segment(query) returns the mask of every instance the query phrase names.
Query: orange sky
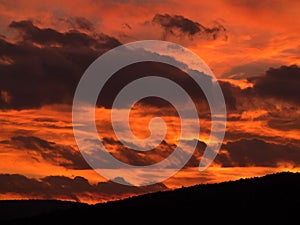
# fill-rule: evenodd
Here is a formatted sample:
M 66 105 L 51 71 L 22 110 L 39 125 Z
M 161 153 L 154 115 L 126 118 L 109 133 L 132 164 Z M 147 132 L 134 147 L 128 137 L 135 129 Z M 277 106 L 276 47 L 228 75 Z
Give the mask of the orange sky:
M 1 124 L 0 137 L 0 157 L 2 161 L 0 168 L 0 184 L 9 185 L 14 178 L 16 187 L 12 187 L 10 191 L 0 187 L 0 199 L 25 198 L 52 198 L 78 200 L 92 203 L 124 196 L 141 193 L 135 190 L 124 191 L 119 195 L 103 191 L 93 197 L 92 190 L 99 182 L 107 182 L 104 178 L 88 167 L 79 152 L 74 138 L 71 117 L 73 91 L 80 77 L 89 64 L 98 56 L 120 43 L 149 39 L 170 41 L 181 45 L 195 52 L 206 62 L 220 82 L 227 105 L 228 117 L 225 139 L 222 148 L 214 162 L 206 171 L 200 172 L 192 162 L 174 176 L 163 183 L 170 188 L 192 185 L 200 183 L 209 183 L 262 175 L 283 170 L 300 171 L 300 119 L 298 85 L 300 81 L 300 44 L 299 1 L 271 1 L 253 2 L 245 0 L 207 1 L 149 1 L 90 0 L 62 1 L 0 1 L 0 120 Z M 165 140 L 167 144 L 156 149 L 158 154 L 148 155 L 151 160 L 159 160 L 172 150 L 172 144 L 176 144 L 178 131 L 180 125 L 177 118 L 168 107 L 150 107 L 142 104 L 133 109 L 131 128 L 138 137 L 144 137 L 150 134 L 146 125 L 153 115 L 161 114 L 168 126 L 168 133 Z M 48 182 L 44 178 L 50 176 L 71 178 L 71 183 L 79 176 L 87 179 L 90 185 L 88 189 L 73 190 L 76 197 L 69 196 L 58 188 L 44 195 L 34 189 L 32 181 L 39 181 L 38 186 Z M 99 107 L 95 110 L 99 136 L 104 133 L 110 151 L 118 158 L 126 162 L 135 161 L 118 142 L 110 129 L 110 109 Z M 207 105 L 201 103 L 200 123 L 202 132 L 199 136 L 199 142 L 206 144 L 209 135 L 210 121 L 207 117 Z M 18 191 L 18 178 L 4 176 L 4 174 L 18 174 L 26 177 L 28 184 L 26 191 Z M 193 160 L 201 160 L 201 147 Z M 204 31 L 196 31 L 201 26 L 206 27 Z M 71 34 L 75 31 L 80 34 L 75 37 Z M 136 163 L 147 161 L 136 159 Z M 155 189 L 145 189 L 144 193 Z M 146 158 L 147 154 L 139 156 Z

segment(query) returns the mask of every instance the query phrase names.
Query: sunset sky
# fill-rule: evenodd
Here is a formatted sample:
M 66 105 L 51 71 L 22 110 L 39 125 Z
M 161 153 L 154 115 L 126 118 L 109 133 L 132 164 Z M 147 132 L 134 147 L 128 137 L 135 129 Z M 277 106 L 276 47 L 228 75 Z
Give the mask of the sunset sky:
M 183 1 L 135 0 L 55 0 L 51 1 L 23 0 L 0 0 L 0 177 L 0 199 L 61 199 L 94 203 L 142 193 L 204 183 L 211 183 L 263 175 L 280 171 L 300 171 L 300 17 L 300 2 L 296 0 L 255 1 L 245 0 L 204 1 L 190 0 Z M 226 134 L 221 148 L 213 163 L 205 171 L 199 172 L 198 166 L 209 137 L 211 123 L 207 103 L 184 79 L 179 71 L 156 64 L 134 65 L 119 72 L 133 79 L 139 73 L 170 73 L 176 79 L 183 80 L 197 104 L 201 127 L 195 152 L 184 168 L 162 183 L 141 187 L 123 186 L 107 180 L 95 172 L 83 158 L 75 141 L 72 122 L 72 102 L 76 87 L 83 73 L 96 58 L 111 49 L 126 43 L 140 40 L 162 40 L 176 43 L 192 51 L 204 60 L 216 76 L 223 91 L 227 109 L 227 121 Z M 129 164 L 146 165 L 157 162 L 168 156 L 175 149 L 180 125 L 178 116 L 171 105 L 158 99 L 147 99 L 135 105 L 131 112 L 131 130 L 137 137 L 144 138 L 149 135 L 148 122 L 154 116 L 162 116 L 168 127 L 168 132 L 163 142 L 150 152 L 139 154 L 123 146 L 112 131 L 110 117 L 112 100 L 121 87 L 120 80 L 117 79 L 102 92 L 103 102 L 96 107 L 96 121 L 100 139 L 115 157 Z

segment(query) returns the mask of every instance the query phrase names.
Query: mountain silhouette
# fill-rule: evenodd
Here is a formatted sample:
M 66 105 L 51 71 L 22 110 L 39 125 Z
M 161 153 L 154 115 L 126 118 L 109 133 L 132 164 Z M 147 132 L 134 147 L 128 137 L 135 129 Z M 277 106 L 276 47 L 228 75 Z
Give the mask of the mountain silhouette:
M 205 223 L 240 224 L 291 224 L 294 220 L 298 221 L 300 205 L 300 173 L 283 172 L 265 176 L 226 182 L 215 184 L 206 184 L 172 190 L 146 194 L 112 202 L 90 205 L 85 204 L 55 201 L 0 201 L 1 213 L 1 217 L 0 224 L 17 224 L 24 225 L 28 224 L 32 225 L 39 224 L 115 224 L 159 224 L 164 223 L 168 224 L 175 223 L 190 224 L 194 223 L 201 224 Z M 26 207 L 27 212 L 37 210 L 36 213 L 26 214 L 19 209 L 22 204 Z M 36 206 L 49 208 L 38 211 Z M 6 213 L 10 213 L 10 216 L 5 216 L 3 211 L 4 205 Z M 52 204 L 54 207 L 48 207 Z

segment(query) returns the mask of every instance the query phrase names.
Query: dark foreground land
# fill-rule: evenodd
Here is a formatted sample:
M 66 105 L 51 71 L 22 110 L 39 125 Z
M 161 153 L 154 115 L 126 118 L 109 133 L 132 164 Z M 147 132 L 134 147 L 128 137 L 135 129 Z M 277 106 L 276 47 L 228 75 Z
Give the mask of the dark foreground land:
M 199 185 L 191 187 L 182 188 L 171 191 L 167 191 L 147 194 L 118 201 L 93 205 L 77 203 L 56 201 L 0 201 L 0 225 L 11 224 L 29 225 L 42 224 L 84 224 L 164 224 L 214 224 L 218 223 L 227 224 L 300 224 L 300 173 L 281 173 L 273 174 L 258 178 L 244 179 L 216 184 Z

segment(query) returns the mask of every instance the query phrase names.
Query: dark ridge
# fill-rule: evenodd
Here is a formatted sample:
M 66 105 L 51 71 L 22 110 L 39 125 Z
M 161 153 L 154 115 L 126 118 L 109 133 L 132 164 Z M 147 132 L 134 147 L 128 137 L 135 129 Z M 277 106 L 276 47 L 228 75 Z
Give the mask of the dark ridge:
M 81 207 L 87 204 L 76 202 L 69 201 L 51 200 L 0 200 L 0 224 L 3 224 L 3 221 L 13 220 L 18 219 L 31 218 L 35 216 L 43 214 L 48 214 L 57 211 L 71 209 L 75 207 Z
M 190 187 L 185 187 L 171 191 L 165 191 L 141 195 L 123 200 L 93 205 L 77 206 L 71 209 L 63 210 L 58 210 L 49 213 L 37 215 L 30 218 L 17 219 L 5 222 L 5 224 L 75 224 L 86 224 L 98 222 L 96 224 L 142 224 L 181 223 L 185 224 L 198 223 L 212 223 L 221 222 L 225 224 L 290 224 L 293 220 L 298 219 L 298 213 L 300 206 L 300 173 L 283 172 L 264 176 L 214 184 L 198 185 Z

